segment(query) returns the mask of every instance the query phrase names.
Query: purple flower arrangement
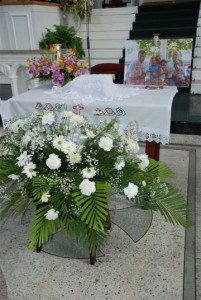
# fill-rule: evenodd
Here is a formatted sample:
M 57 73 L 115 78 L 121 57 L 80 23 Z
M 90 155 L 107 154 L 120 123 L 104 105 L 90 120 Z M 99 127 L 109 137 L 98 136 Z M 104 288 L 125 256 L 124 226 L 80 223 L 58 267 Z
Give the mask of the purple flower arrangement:
M 84 60 L 85 61 L 79 61 L 75 55 L 75 50 L 72 49 L 70 53 L 66 56 L 60 56 L 59 60 L 55 59 L 55 54 L 45 55 L 40 56 L 42 57 L 36 57 L 27 60 L 27 69 L 29 74 L 32 75 L 32 78 L 38 78 L 41 80 L 52 80 L 53 85 L 64 85 L 68 82 L 72 80 L 76 77 L 88 73 L 88 61 Z

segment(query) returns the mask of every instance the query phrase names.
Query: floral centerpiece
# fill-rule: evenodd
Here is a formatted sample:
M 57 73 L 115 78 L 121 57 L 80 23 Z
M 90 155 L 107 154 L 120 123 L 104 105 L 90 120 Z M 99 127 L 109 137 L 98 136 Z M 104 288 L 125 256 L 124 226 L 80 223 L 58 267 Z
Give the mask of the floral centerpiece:
M 94 1 L 90 0 L 91 1 L 75 0 L 61 0 L 60 2 L 60 6 L 61 10 L 65 13 L 72 13 L 74 17 L 75 22 L 79 21 L 78 20 L 78 19 L 83 20 L 85 19 L 85 16 L 87 16 L 88 20 L 91 20 L 92 10 L 94 6 Z
M 58 59 L 55 53 L 56 51 L 53 45 L 50 45 L 50 49 L 52 53 L 47 55 L 45 54 L 40 57 L 36 57 L 32 59 L 27 59 L 27 69 L 29 74 L 34 78 L 39 78 L 39 80 L 52 80 L 53 84 L 58 85 L 63 85 L 72 80 L 76 77 L 88 73 L 88 62 L 85 60 L 79 61 L 75 55 L 76 55 L 75 51 L 72 49 L 69 54 L 64 56 L 62 54 Z
M 14 120 L 10 126 L 0 138 L 0 173 L 2 200 L 0 207 L 0 218 L 15 213 L 23 213 L 30 204 L 35 207 L 31 222 L 31 227 L 29 237 L 29 247 L 38 249 L 48 241 L 48 237 L 58 229 L 70 236 L 76 235 L 88 250 L 91 256 L 91 263 L 95 264 L 95 256 L 105 240 L 110 221 L 109 216 L 110 189 L 122 195 L 137 205 L 159 212 L 164 216 L 165 220 L 175 224 L 187 225 L 186 216 L 186 202 L 178 190 L 169 184 L 162 182 L 163 178 L 171 178 L 173 173 L 166 164 L 150 159 L 144 154 L 138 154 L 139 149 L 136 124 L 132 123 L 124 130 L 119 128 L 117 118 L 109 122 L 101 121 L 97 124 L 91 124 L 84 118 L 69 111 L 64 111 L 60 113 L 48 112 L 35 114 L 28 118 Z M 13 182 L 12 189 L 7 189 L 7 184 L 11 179 Z

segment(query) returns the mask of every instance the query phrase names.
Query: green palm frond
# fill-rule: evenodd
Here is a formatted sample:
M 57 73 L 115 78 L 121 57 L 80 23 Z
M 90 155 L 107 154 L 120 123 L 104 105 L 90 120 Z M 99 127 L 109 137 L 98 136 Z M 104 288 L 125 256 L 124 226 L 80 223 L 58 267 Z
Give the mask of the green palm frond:
M 162 178 L 172 178 L 174 177 L 174 173 L 169 167 L 169 166 L 162 162 L 153 160 L 154 159 L 149 159 L 149 165 L 147 169 L 147 175 L 149 175 Z
M 0 180 L 4 180 L 5 182 L 6 177 L 11 174 L 18 174 L 19 172 L 19 168 L 16 164 L 16 160 L 15 157 L 11 156 L 6 156 L 8 157 L 1 157 L 0 162 Z
M 8 211 L 10 215 L 13 214 L 14 211 L 18 203 L 22 198 L 21 192 L 19 191 L 15 191 L 17 192 L 13 192 L 7 199 L 2 202 L 1 201 L 0 210 L 0 220 L 2 220 L 4 216 L 8 214 Z
M 96 192 L 88 196 L 83 195 L 80 191 L 78 191 L 72 194 L 72 196 L 77 204 L 77 205 L 81 207 L 80 212 L 81 210 L 81 221 L 85 222 L 88 226 L 88 227 L 97 231 L 101 231 L 104 230 L 103 222 L 106 221 L 108 213 L 108 201 L 109 187 L 106 183 L 96 182 Z
M 187 227 L 191 225 L 191 221 L 187 218 L 186 213 L 187 205 L 183 195 L 179 194 L 178 189 L 175 188 L 167 184 L 168 188 L 168 193 L 165 195 L 161 195 L 161 193 L 157 194 L 152 198 L 150 198 L 150 203 L 153 203 L 157 210 L 159 210 L 162 215 L 165 219 L 167 221 L 173 224 L 179 224 L 183 226 L 183 227 Z
M 29 249 L 42 246 L 42 245 L 48 241 L 50 235 L 54 233 L 56 230 L 56 226 L 58 222 L 57 220 L 55 221 L 48 220 L 44 217 L 45 213 L 49 210 L 49 205 L 45 205 L 40 208 L 35 210 L 35 211 L 33 215 L 31 223 L 31 227 L 29 235 Z
M 34 199 L 40 199 L 42 197 L 43 193 L 44 193 L 50 190 L 50 187 L 46 180 L 42 177 L 34 177 L 33 180 L 33 188 L 32 192 Z

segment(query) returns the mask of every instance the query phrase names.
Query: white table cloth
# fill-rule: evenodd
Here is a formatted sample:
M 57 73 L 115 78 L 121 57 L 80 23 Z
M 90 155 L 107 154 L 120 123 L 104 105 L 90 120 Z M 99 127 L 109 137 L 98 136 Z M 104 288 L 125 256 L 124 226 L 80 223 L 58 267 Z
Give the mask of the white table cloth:
M 32 113 L 37 110 L 50 110 L 60 111 L 64 109 L 71 110 L 87 117 L 90 121 L 97 122 L 97 120 L 105 118 L 108 120 L 117 116 L 120 120 L 120 126 L 125 127 L 128 122 L 135 120 L 138 126 L 138 130 L 139 140 L 144 141 L 155 141 L 164 144 L 169 143 L 171 116 L 171 110 L 173 98 L 177 91 L 176 87 L 166 87 L 162 89 L 149 90 L 142 87 L 119 85 L 117 86 L 117 94 L 122 95 L 119 97 L 108 99 L 105 97 L 99 99 L 84 96 L 77 98 L 72 96 L 64 97 L 64 95 L 58 91 L 56 93 L 51 91 L 51 84 L 46 84 L 5 101 L 1 101 L 0 111 L 4 127 L 8 126 L 11 118 L 18 116 L 22 116 L 26 114 Z M 124 98 L 124 92 L 126 96 Z

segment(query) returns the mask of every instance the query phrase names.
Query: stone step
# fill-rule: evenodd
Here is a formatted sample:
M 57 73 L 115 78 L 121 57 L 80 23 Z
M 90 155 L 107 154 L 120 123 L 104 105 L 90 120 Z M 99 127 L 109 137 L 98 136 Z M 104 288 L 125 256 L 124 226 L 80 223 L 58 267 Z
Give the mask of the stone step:
M 123 49 L 125 44 L 125 40 L 123 39 L 116 39 L 106 40 L 102 39 L 96 40 L 90 38 L 90 48 L 93 49 Z M 83 41 L 83 47 L 86 48 L 87 48 L 87 42 L 85 38 Z
M 115 23 L 130 22 L 134 22 L 135 20 L 135 14 L 129 14 L 115 15 L 96 15 L 92 14 L 91 22 L 90 22 L 91 24 L 104 23 Z
M 89 24 L 89 33 L 93 31 L 95 32 L 104 31 L 112 31 L 125 30 L 129 31 L 131 28 L 131 24 L 128 22 L 120 22 L 118 23 L 101 23 Z M 81 26 L 79 30 L 79 32 L 85 32 L 86 30 L 86 24 L 81 24 Z
M 201 68 L 201 57 L 195 57 L 193 60 L 193 69 L 195 68 L 198 69 L 196 68 Z
M 120 39 L 124 39 L 124 40 L 129 38 L 129 31 L 127 30 L 123 30 L 119 31 L 106 31 L 108 32 L 103 31 L 99 32 L 95 32 L 93 31 L 89 33 L 89 35 L 90 39 L 97 40 L 110 40 L 114 39 L 115 40 Z M 83 39 L 86 39 L 87 35 L 87 33 L 85 32 L 78 32 L 78 36 Z
M 201 56 L 201 46 L 199 47 L 195 47 L 194 50 L 194 57 L 199 56 Z
M 193 69 L 192 72 L 192 78 L 193 82 L 195 80 L 201 80 L 201 68 L 195 68 L 197 69 Z
M 201 37 L 196 37 L 195 46 L 196 47 L 201 47 Z
M 195 80 L 197 81 L 192 81 L 191 84 L 191 93 L 194 94 L 201 94 L 201 80 Z
M 97 9 L 93 9 L 93 13 L 92 11 L 93 16 L 99 16 L 116 15 L 122 15 L 133 14 L 138 13 L 138 8 L 137 6 L 133 6 L 131 7 L 127 7 L 111 8 Z
M 107 59 L 114 59 L 112 58 L 116 59 L 116 58 L 118 59 L 123 56 L 123 50 L 121 49 L 90 49 L 90 55 L 92 59 L 96 59 L 102 57 L 100 58 Z M 86 54 L 87 54 L 87 49 L 84 49 Z

